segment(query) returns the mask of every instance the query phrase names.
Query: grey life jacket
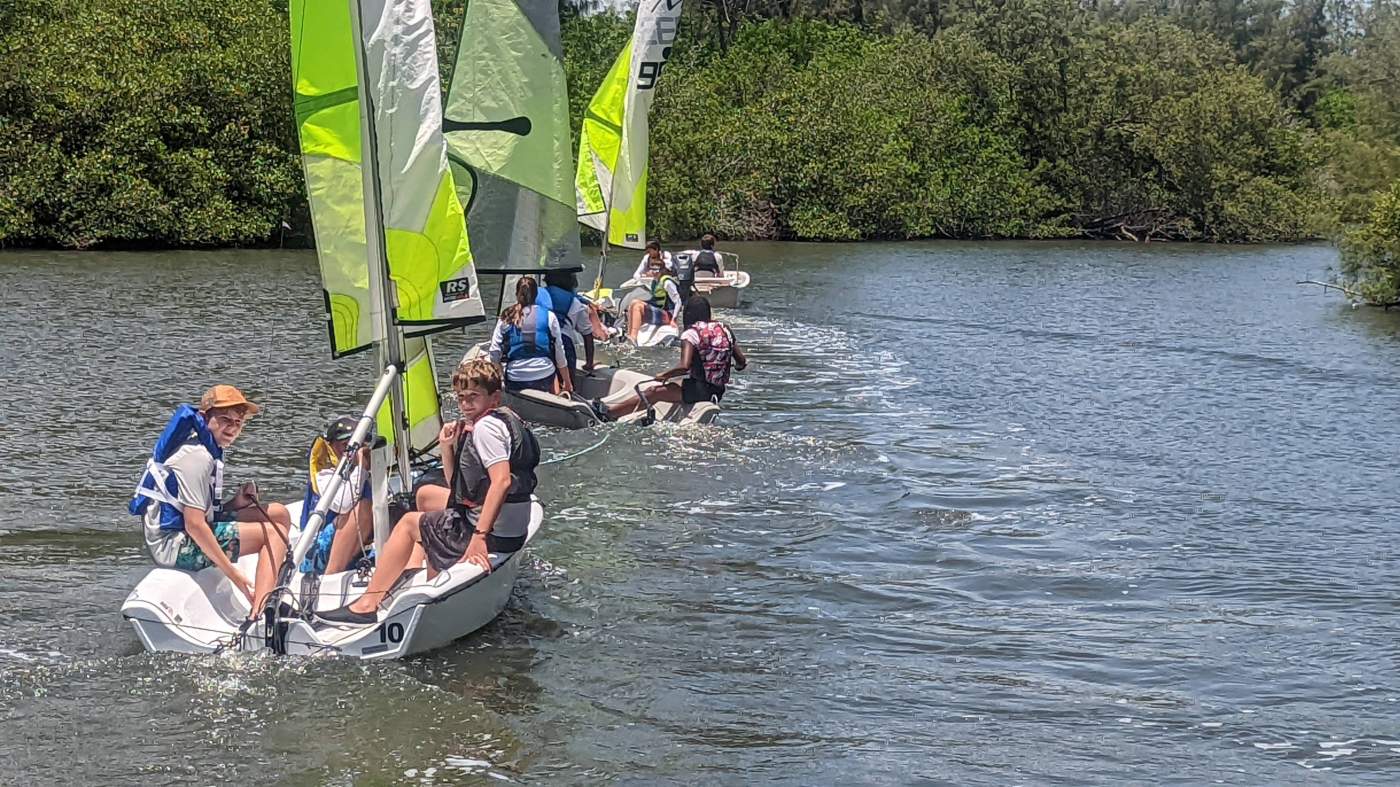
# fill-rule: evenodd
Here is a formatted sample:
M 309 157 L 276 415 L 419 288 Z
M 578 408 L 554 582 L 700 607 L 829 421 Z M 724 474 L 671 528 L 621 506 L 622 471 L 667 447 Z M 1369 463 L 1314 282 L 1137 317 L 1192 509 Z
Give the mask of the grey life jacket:
M 511 442 L 509 461 L 511 482 L 505 501 L 509 503 L 528 502 L 537 484 L 536 470 L 540 459 L 539 445 L 534 435 L 514 412 L 505 408 L 499 408 L 488 413 L 478 420 L 478 424 L 488 418 L 496 418 L 504 422 L 508 430 Z M 465 432 L 458 437 L 456 448 L 457 464 L 452 481 L 449 508 L 460 509 L 481 507 L 490 485 L 489 475 L 477 451 L 470 432 Z

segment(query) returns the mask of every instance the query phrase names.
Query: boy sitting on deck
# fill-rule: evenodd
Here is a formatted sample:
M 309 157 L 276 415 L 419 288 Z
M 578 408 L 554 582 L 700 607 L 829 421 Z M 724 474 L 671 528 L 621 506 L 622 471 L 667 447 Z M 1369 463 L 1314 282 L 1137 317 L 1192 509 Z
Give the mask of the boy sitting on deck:
M 249 621 L 260 617 L 264 599 L 273 586 L 286 550 L 290 516 L 283 504 L 260 505 L 254 489 L 247 485 L 229 504 L 221 503 L 224 453 L 240 435 L 248 419 L 261 410 L 232 385 L 214 385 L 203 394 L 198 409 L 183 404 L 170 419 L 156 446 L 144 476 L 129 506 L 130 513 L 143 517 L 146 548 L 157 566 L 193 571 L 215 566 L 250 603 Z M 251 581 L 235 564 L 241 555 L 254 552 L 259 555 L 255 579 Z
M 531 513 L 531 495 L 537 483 L 535 470 L 539 462 L 538 442 L 516 413 L 500 407 L 503 373 L 499 364 L 480 358 L 462 363 L 453 375 L 452 384 L 463 419 L 445 424 L 439 435 L 444 471 L 450 492 L 446 510 L 407 513 L 395 526 L 364 595 L 344 607 L 316 614 L 323 622 L 361 625 L 375 622 L 381 601 L 420 552 L 426 559 L 429 579 L 461 562 L 471 562 L 485 572 L 491 572 L 490 553 L 505 554 L 517 551 L 525 544 Z
M 370 450 L 369 445 L 362 447 L 348 478 L 341 486 L 330 503 L 326 519 L 300 569 L 304 573 L 333 574 L 347 569 L 355 558 L 373 538 L 373 525 L 369 474 Z M 314 441 L 308 452 L 308 482 L 303 503 L 300 525 L 304 530 L 321 498 L 322 490 L 329 486 L 338 463 L 347 450 L 358 420 L 355 416 L 346 415 L 331 421 Z

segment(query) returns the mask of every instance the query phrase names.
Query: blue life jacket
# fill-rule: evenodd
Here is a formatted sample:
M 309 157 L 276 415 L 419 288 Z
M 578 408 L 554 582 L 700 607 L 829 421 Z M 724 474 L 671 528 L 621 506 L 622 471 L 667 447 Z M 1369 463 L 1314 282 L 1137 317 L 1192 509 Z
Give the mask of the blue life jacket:
M 547 295 L 550 301 L 548 307 L 556 316 L 562 328 L 572 327 L 568 316 L 575 300 L 580 299 L 576 293 L 555 285 L 547 285 L 541 294 Z
M 539 301 L 548 296 L 542 292 L 536 304 L 532 308 L 533 321 L 534 325 L 533 330 L 524 330 L 509 322 L 506 326 L 504 336 L 507 344 L 505 359 L 507 363 L 528 358 L 553 358 L 553 348 L 548 324 L 549 306 L 542 306 Z M 528 323 L 530 315 L 524 315 L 524 320 Z
M 128 510 L 133 515 L 144 516 L 149 505 L 156 502 L 160 507 L 160 526 L 162 530 L 182 531 L 184 527 L 183 507 L 179 502 L 179 485 L 175 475 L 163 465 L 180 447 L 195 442 L 206 448 L 215 460 L 214 484 L 211 499 L 216 507 L 222 494 L 223 450 L 214 439 L 203 416 L 193 406 L 185 404 L 177 408 L 156 443 L 144 474 L 129 503 Z

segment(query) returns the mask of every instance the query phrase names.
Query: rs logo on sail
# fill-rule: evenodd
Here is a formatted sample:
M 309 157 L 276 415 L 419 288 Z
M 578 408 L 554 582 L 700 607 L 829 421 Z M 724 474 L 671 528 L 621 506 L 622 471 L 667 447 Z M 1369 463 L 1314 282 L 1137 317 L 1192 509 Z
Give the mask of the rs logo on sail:
M 467 278 L 460 278 L 440 281 L 440 287 L 443 303 L 471 298 L 471 280 Z

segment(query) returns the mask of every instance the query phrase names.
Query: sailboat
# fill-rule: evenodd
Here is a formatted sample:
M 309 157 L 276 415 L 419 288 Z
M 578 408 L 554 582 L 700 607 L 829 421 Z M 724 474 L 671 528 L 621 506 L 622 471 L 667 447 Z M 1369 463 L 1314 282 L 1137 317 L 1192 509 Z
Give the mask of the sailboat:
M 444 109 L 443 126 L 449 160 L 460 200 L 467 210 L 472 256 L 491 263 L 477 268 L 479 274 L 502 276 L 497 311 L 513 286 L 509 277 L 539 275 L 553 271 L 578 272 L 583 269 L 578 234 L 566 81 L 556 0 L 472 0 L 468 4 Z M 585 375 L 580 367 L 576 376 L 576 399 L 538 391 L 506 392 L 502 401 L 529 422 L 566 428 L 583 428 L 599 422 L 587 400 L 625 398 L 652 377 L 632 370 L 601 365 Z M 682 405 L 658 403 L 649 410 L 641 409 L 622 420 L 708 422 L 719 413 L 714 404 Z M 480 343 L 467 352 L 470 358 L 487 351 Z M 641 15 L 656 21 L 656 12 Z
M 602 247 L 592 296 L 613 305 L 624 316 L 631 300 L 649 296 L 649 292 L 636 287 L 620 297 L 603 287 L 610 247 L 641 250 L 645 247 L 647 174 L 649 151 L 649 113 L 656 87 L 675 41 L 682 8 L 682 0 L 640 0 L 632 37 L 621 51 L 589 103 L 582 118 L 575 184 L 578 221 L 602 233 Z M 674 345 L 679 341 L 679 327 L 672 325 L 640 327 L 636 341 L 639 346 Z
M 427 581 L 423 572 L 405 574 L 369 625 L 332 625 L 313 619 L 312 612 L 340 607 L 363 592 L 368 579 L 352 571 L 312 578 L 297 572 L 360 445 L 368 445 L 376 421 L 387 442 L 372 451 L 374 542 L 381 550 L 390 530 L 388 501 L 392 493 L 411 490 L 412 463 L 430 451 L 441 423 L 431 335 L 485 319 L 463 212 L 446 153 L 433 19 L 429 0 L 293 0 L 290 9 L 294 103 L 323 287 L 333 357 L 369 351 L 381 374 L 332 481 L 303 531 L 292 531 L 290 556 L 258 626 L 244 626 L 249 604 L 214 567 L 195 572 L 155 568 L 133 590 L 121 608 L 147 650 L 204 653 L 229 649 L 381 659 L 408 656 L 448 644 L 493 620 L 507 604 L 523 552 L 492 556 L 491 573 L 463 562 Z M 535 498 L 526 542 L 537 534 L 544 512 Z M 255 554 L 238 560 L 239 569 L 251 578 L 256 570 Z

